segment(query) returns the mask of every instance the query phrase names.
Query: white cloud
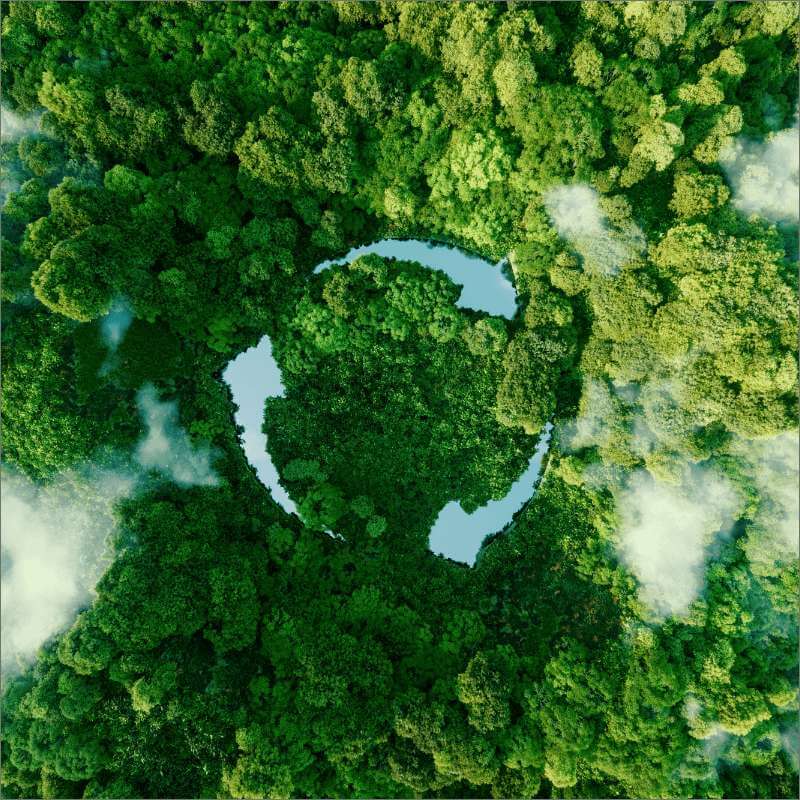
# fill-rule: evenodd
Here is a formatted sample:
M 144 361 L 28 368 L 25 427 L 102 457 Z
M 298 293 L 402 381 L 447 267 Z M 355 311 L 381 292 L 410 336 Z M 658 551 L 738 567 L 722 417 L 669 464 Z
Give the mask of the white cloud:
M 587 184 L 558 185 L 545 193 L 544 202 L 551 220 L 559 235 L 571 244 L 584 260 L 584 270 L 609 275 L 615 274 L 621 266 L 635 257 L 645 249 L 645 239 L 641 230 L 632 223 L 627 223 L 622 231 L 612 228 L 601 206 L 599 194 Z
M 94 587 L 108 565 L 112 555 L 109 539 L 115 525 L 113 505 L 131 494 L 143 475 L 137 466 L 115 469 L 85 466 L 61 473 L 42 486 L 4 467 L 0 484 L 0 570 L 2 577 L 0 604 L 0 668 L 5 675 L 33 659 L 41 645 L 54 635 L 68 628 L 80 609 L 91 601 Z M 176 402 L 159 402 L 155 389 L 148 384 L 138 393 L 138 406 L 148 430 L 136 448 L 135 459 L 141 467 L 160 471 L 182 486 L 218 484 L 218 479 L 211 466 L 211 453 L 208 448 L 195 448 L 179 424 Z
M 733 485 L 706 466 L 698 466 L 684 451 L 683 440 L 701 426 L 699 415 L 682 412 L 680 375 L 676 373 L 671 380 L 655 380 L 639 385 L 612 385 L 590 378 L 584 386 L 577 418 L 560 426 L 559 444 L 565 454 L 596 445 L 601 460 L 582 469 L 581 480 L 588 489 L 613 491 L 620 518 L 618 549 L 622 560 L 641 582 L 641 599 L 660 616 L 684 613 L 703 588 L 708 545 L 714 541 L 716 530 L 726 531 L 740 514 L 754 522 L 739 543 L 746 554 L 754 575 L 775 575 L 777 565 L 797 557 L 800 547 L 800 468 L 800 432 L 793 430 L 773 436 L 749 439 L 732 436 L 719 455 L 734 457 L 737 471 L 758 502 L 746 504 L 733 490 Z M 635 468 L 634 459 L 644 460 L 644 468 Z
M 125 298 L 118 298 L 112 306 L 110 311 L 103 319 L 101 323 L 101 333 L 104 343 L 113 353 L 122 341 L 133 319 L 132 311 L 129 304 Z
M 797 119 L 793 127 L 771 134 L 762 142 L 753 142 L 744 137 L 738 137 L 720 153 L 720 162 L 732 187 L 734 206 L 747 215 L 756 214 L 774 222 L 798 222 L 800 207 L 798 175 L 800 171 L 800 141 Z
M 601 237 L 606 234 L 607 224 L 605 216 L 600 208 L 598 193 L 588 185 L 577 184 L 558 186 L 550 190 L 545 197 L 545 203 L 554 224 L 560 235 L 570 241 L 583 236 L 594 237 Z
M 116 299 L 107 315 L 101 321 L 101 337 L 108 350 L 108 354 L 100 368 L 99 375 L 106 375 L 114 365 L 116 350 L 123 340 L 133 319 L 131 307 L 125 298 L 121 297 Z
M 42 112 L 36 113 L 25 116 L 20 115 L 8 108 L 0 106 L 0 141 L 7 142 L 16 141 L 27 135 L 40 133 Z
M 68 627 L 81 607 L 90 602 L 94 587 L 109 563 L 108 538 L 114 527 L 113 504 L 131 491 L 136 478 L 126 471 L 100 470 L 63 472 L 45 486 L 38 486 L 25 477 L 3 468 L 0 513 L 1 534 L 0 561 L 2 576 L 0 611 L 1 666 L 4 674 L 34 658 L 39 647 L 52 636 Z
M 137 403 L 141 418 L 148 430 L 136 449 L 136 460 L 143 468 L 160 471 L 182 486 L 216 486 L 219 480 L 211 465 L 212 453 L 207 447 L 195 447 L 186 432 L 179 423 L 177 402 L 160 402 L 155 388 L 148 383 L 137 393 Z
M 683 615 L 703 589 L 707 549 L 719 532 L 726 532 L 735 520 L 741 502 L 728 482 L 708 469 L 693 466 L 688 472 L 688 477 L 679 486 L 656 481 L 647 471 L 640 470 L 632 474 L 624 487 L 616 491 L 617 507 L 619 518 L 619 550 L 622 560 L 640 582 L 640 598 L 660 617 Z
M 768 548 L 776 556 L 797 555 L 800 550 L 800 497 L 797 492 L 800 482 L 800 434 L 796 429 L 773 436 L 756 439 L 736 439 L 731 447 L 731 452 L 741 460 L 751 477 L 759 495 L 759 507 L 754 520 L 760 524 L 759 543 L 762 549 Z

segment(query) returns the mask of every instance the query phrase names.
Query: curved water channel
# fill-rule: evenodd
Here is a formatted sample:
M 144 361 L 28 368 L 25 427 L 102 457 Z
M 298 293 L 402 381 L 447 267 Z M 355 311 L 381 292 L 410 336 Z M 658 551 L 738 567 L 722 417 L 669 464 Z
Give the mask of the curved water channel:
M 416 240 L 385 240 L 353 249 L 341 259 L 323 262 L 315 268 L 315 274 L 337 263 L 348 262 L 361 255 L 374 253 L 384 257 L 418 262 L 429 268 L 445 272 L 454 282 L 463 286 L 457 305 L 511 318 L 516 311 L 516 293 L 513 285 L 501 268 L 503 264 L 494 265 L 455 248 Z M 260 480 L 271 492 L 273 497 L 288 513 L 297 514 L 296 506 L 280 483 L 278 473 L 269 454 L 267 438 L 262 429 L 264 402 L 267 397 L 283 396 L 285 391 L 280 370 L 272 354 L 272 347 L 268 336 L 263 336 L 258 345 L 239 354 L 224 370 L 223 379 L 230 386 L 236 406 L 235 421 L 243 428 L 242 443 L 245 454 Z M 468 515 L 457 501 L 450 501 L 440 512 L 430 534 L 429 545 L 433 552 L 472 565 L 485 537 L 502 529 L 511 522 L 514 515 L 532 496 L 549 444 L 551 427 L 547 424 L 527 468 L 502 499 L 490 502 Z
M 417 262 L 429 268 L 444 272 L 457 284 L 463 285 L 462 291 L 456 306 L 484 311 L 492 315 L 513 318 L 517 308 L 515 288 L 504 272 L 505 260 L 493 265 L 477 256 L 447 245 L 433 243 L 422 240 L 397 240 L 387 239 L 352 249 L 340 259 L 322 261 L 314 270 L 315 275 L 335 264 L 347 263 L 360 256 L 374 254 L 387 258 Z

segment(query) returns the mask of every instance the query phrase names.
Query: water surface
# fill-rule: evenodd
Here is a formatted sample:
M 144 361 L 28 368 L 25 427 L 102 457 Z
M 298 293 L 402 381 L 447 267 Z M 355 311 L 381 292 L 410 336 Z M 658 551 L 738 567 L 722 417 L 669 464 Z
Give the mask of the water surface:
M 247 460 L 255 468 L 258 478 L 271 492 L 276 501 L 289 513 L 297 514 L 296 506 L 280 483 L 278 473 L 269 454 L 267 437 L 262 430 L 264 402 L 267 397 L 284 396 L 285 390 L 280 370 L 273 356 L 269 336 L 264 336 L 257 345 L 240 354 L 231 361 L 223 373 L 223 378 L 230 386 L 236 406 L 235 421 L 243 427 L 242 443 Z M 516 293 L 513 285 L 503 273 L 500 267 L 451 247 L 415 240 L 384 240 L 352 250 L 341 260 L 323 262 L 315 268 L 316 274 L 334 264 L 350 261 L 361 255 L 372 253 L 401 260 L 410 260 L 444 272 L 464 287 L 457 305 L 511 318 L 516 313 Z M 512 521 L 513 515 L 532 497 L 549 444 L 551 427 L 548 422 L 526 470 L 501 500 L 491 501 L 471 514 L 465 513 L 457 501 L 450 502 L 441 511 L 430 533 L 429 544 L 432 551 L 457 561 L 473 564 L 485 536 L 501 530 Z
M 259 479 L 271 492 L 274 499 L 289 513 L 296 513 L 296 506 L 280 483 L 277 470 L 268 451 L 267 437 L 262 430 L 265 401 L 267 397 L 283 396 L 285 392 L 281 372 L 274 358 L 270 339 L 265 334 L 257 345 L 241 353 L 227 365 L 222 377 L 231 389 L 234 401 L 238 408 L 235 414 L 236 423 L 244 428 L 241 439 L 244 451 L 249 463 L 253 466 Z
M 505 260 L 493 265 L 477 256 L 446 245 L 433 244 L 422 240 L 403 240 L 388 239 L 352 249 L 340 259 L 323 261 L 314 270 L 315 274 L 336 264 L 349 262 L 362 255 L 376 254 L 386 258 L 417 262 L 431 269 L 437 269 L 447 274 L 455 283 L 464 286 L 456 304 L 461 307 L 484 311 L 493 315 L 511 318 L 516 314 L 516 289 L 502 270 Z
M 542 432 L 536 449 L 524 473 L 515 481 L 510 490 L 502 499 L 491 501 L 470 514 L 464 511 L 458 501 L 450 501 L 441 511 L 430 533 L 429 544 L 431 551 L 456 561 L 473 564 L 485 537 L 501 530 L 512 521 L 513 517 L 534 494 L 535 483 L 539 478 L 544 457 L 549 447 L 552 425 L 548 422 Z

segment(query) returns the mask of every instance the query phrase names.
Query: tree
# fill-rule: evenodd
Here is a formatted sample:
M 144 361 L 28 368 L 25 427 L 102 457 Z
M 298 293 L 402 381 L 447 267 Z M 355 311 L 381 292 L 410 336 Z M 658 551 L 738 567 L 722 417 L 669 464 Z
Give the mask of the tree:
M 481 733 L 507 727 L 510 721 L 510 709 L 508 703 L 509 682 L 508 667 L 502 654 L 489 654 L 479 653 L 470 660 L 466 671 L 458 676 L 458 698 L 467 706 L 469 723 Z

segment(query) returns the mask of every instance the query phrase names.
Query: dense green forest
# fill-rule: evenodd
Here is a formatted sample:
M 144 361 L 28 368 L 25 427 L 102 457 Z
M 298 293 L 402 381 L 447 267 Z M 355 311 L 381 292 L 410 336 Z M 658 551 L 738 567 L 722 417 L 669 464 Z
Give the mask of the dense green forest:
M 28 485 L 21 509 L 79 498 L 113 521 L 113 554 L 90 602 L 32 656 L 2 675 L 2 795 L 9 797 L 796 797 L 798 792 L 797 313 L 797 125 L 800 24 L 795 2 L 222 3 L 186 2 L 3 2 L 2 412 L 4 492 Z M 457 307 L 458 287 L 440 272 L 372 255 L 314 274 L 315 264 L 382 237 L 431 239 L 511 263 L 520 307 L 512 320 Z M 286 396 L 267 400 L 264 425 L 283 482 L 299 500 L 299 516 L 284 513 L 246 462 L 222 369 L 267 333 L 286 383 Z M 545 478 L 508 530 L 487 539 L 472 569 L 429 552 L 425 537 L 440 507 L 456 498 L 468 511 L 504 494 L 522 470 L 548 420 L 556 426 Z

